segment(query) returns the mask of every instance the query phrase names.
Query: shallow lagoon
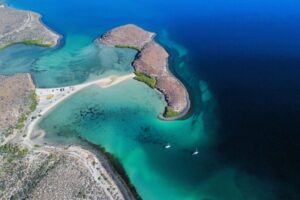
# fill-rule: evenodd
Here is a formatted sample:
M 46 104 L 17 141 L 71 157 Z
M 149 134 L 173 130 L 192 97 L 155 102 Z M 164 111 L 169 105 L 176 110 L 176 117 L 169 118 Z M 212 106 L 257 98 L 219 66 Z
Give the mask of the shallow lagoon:
M 171 122 L 159 120 L 158 116 L 163 111 L 164 105 L 162 97 L 145 85 L 134 80 L 130 80 L 110 88 L 104 89 L 94 86 L 80 92 L 64 102 L 40 122 L 39 128 L 48 132 L 45 138 L 46 143 L 68 143 L 70 137 L 79 136 L 83 137 L 94 143 L 102 146 L 120 160 L 134 185 L 144 199 L 197 199 L 206 198 L 239 199 L 245 195 L 244 186 L 235 181 L 236 176 L 244 176 L 232 169 L 221 169 L 222 164 L 216 158 L 212 149 L 214 141 L 213 136 L 205 132 L 202 115 L 184 120 Z M 197 147 L 200 152 L 198 156 L 190 155 Z M 163 148 L 168 142 L 173 146 L 168 150 Z M 255 185 L 255 193 L 248 196 L 257 195 L 260 191 Z

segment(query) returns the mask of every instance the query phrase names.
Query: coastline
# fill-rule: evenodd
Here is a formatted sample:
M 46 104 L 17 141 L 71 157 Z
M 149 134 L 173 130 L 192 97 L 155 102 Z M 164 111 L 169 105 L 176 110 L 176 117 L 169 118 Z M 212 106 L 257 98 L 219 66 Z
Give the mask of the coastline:
M 32 13 L 37 13 L 35 14 L 39 15 L 38 20 L 41 25 L 47 29 L 52 33 L 58 36 L 58 37 L 55 44 L 50 47 L 59 47 L 61 43 L 62 38 L 63 40 L 63 35 L 60 34 L 53 29 L 51 28 L 42 21 L 43 16 L 41 14 L 34 12 Z M 32 12 L 31 10 L 30 12 Z
M 174 73 L 170 70 L 170 63 L 169 58 L 170 60 L 170 55 L 167 50 L 163 47 L 159 43 L 155 41 L 155 43 L 159 45 L 159 46 L 165 50 L 168 55 L 169 56 L 164 59 L 166 59 L 166 63 L 165 67 L 166 73 L 169 77 L 174 78 L 183 89 L 184 87 L 184 93 L 186 94 L 180 94 L 180 95 L 185 97 L 185 100 L 187 104 L 176 116 L 168 117 L 170 116 L 164 116 L 165 113 L 158 117 L 161 119 L 167 121 L 179 120 L 185 118 L 189 112 L 191 107 L 190 99 L 189 94 L 185 86 L 181 81 L 180 79 L 176 77 Z M 164 96 L 164 99 L 168 106 L 172 105 L 172 101 L 168 99 L 168 95 L 167 91 L 163 91 L 163 89 L 158 87 L 156 84 L 155 89 Z M 135 60 L 139 59 L 137 58 L 137 56 Z M 141 51 L 138 52 L 141 53 Z M 153 40 L 154 42 L 154 37 Z
M 189 114 L 192 110 L 191 104 L 190 102 L 190 98 L 187 98 L 188 105 L 180 114 L 173 117 L 167 117 L 167 118 L 162 115 L 164 114 L 159 115 L 158 118 L 165 121 L 183 120 L 187 118 L 189 115 Z M 158 90 L 161 94 L 163 92 L 161 92 Z M 166 99 L 165 101 L 167 101 Z
M 189 113 L 191 112 L 191 102 L 190 93 L 182 81 L 176 75 L 171 69 L 170 64 L 169 66 L 170 60 L 168 60 L 168 64 L 167 67 L 168 73 L 172 75 L 181 85 L 184 89 L 185 88 L 186 93 L 185 97 L 186 97 L 187 106 L 177 115 L 173 117 L 165 117 L 162 115 L 158 117 L 161 119 L 167 121 L 179 120 L 187 118 Z M 162 90 L 161 92 L 157 87 L 156 89 L 164 95 L 162 96 L 166 97 Z M 165 100 L 167 103 L 168 105 L 168 100 L 165 98 Z M 172 55 L 169 52 L 167 53 L 170 55 Z M 171 56 L 169 56 L 169 59 L 171 59 Z
M 179 58 L 184 57 L 187 55 L 182 56 L 175 48 L 172 48 L 167 45 L 161 40 L 158 37 L 158 42 L 165 45 L 164 46 L 164 47 L 169 54 L 169 63 L 168 68 L 173 75 L 181 82 L 186 89 L 188 95 L 188 99 L 187 100 L 189 104 L 189 110 L 188 108 L 185 112 L 185 115 L 183 115 L 177 119 L 173 119 L 176 120 L 183 120 L 188 118 L 193 113 L 194 109 L 194 102 L 193 91 L 192 89 L 186 81 L 174 70 L 176 68 L 172 66 L 175 66 L 177 62 L 175 59 L 175 58 Z M 160 118 L 163 120 L 167 120 L 168 119 Z
M 190 93 L 185 84 L 183 83 L 184 81 L 179 78 L 177 73 L 174 71 L 172 69 L 169 64 L 172 60 L 172 53 L 169 53 L 169 51 L 164 47 L 165 48 L 169 55 L 169 59 L 167 67 L 165 68 L 167 69 L 169 74 L 171 74 L 174 78 L 178 80 L 178 81 L 184 89 L 185 87 L 186 95 L 186 99 L 187 105 L 184 110 L 177 115 L 173 117 L 165 117 L 163 113 L 159 115 L 158 116 L 159 119 L 166 121 L 182 120 L 188 118 L 190 113 L 192 112 L 192 106 Z M 166 103 L 166 108 L 168 104 L 169 104 L 167 99 L 166 98 L 166 94 L 158 88 L 156 87 L 152 88 L 155 89 L 163 98 Z M 136 56 L 137 58 L 137 56 L 140 51 L 138 49 L 138 52 Z M 130 48 L 132 47 L 123 47 L 126 48 Z M 133 48 L 132 49 L 136 50 L 137 49 Z M 119 48 L 121 47 L 117 47 L 115 48 Z M 154 40 L 154 37 L 153 38 Z
M 139 200 L 143 199 L 141 197 L 136 190 L 135 186 L 132 184 L 122 165 L 118 159 L 112 154 L 106 151 L 105 148 L 99 145 L 94 144 L 81 137 L 79 137 L 80 141 L 83 143 L 78 145 L 83 147 L 87 149 L 91 152 L 100 160 L 102 164 L 109 173 L 124 195 L 124 192 L 128 198 L 125 199 L 132 199 Z

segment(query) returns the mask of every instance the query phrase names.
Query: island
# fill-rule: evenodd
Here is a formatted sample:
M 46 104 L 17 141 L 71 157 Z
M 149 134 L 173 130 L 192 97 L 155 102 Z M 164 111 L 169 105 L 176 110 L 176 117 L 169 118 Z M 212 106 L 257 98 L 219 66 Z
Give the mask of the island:
M 36 45 L 44 47 L 52 47 L 58 44 L 60 37 L 60 35 L 54 32 L 45 26 L 41 21 L 41 16 L 37 13 L 29 11 L 18 10 L 4 6 L 5 5 L 0 5 L 0 50 L 11 45 L 20 43 L 30 45 Z
M 156 34 L 145 30 L 133 24 L 128 24 L 113 29 L 104 34 L 95 41 L 101 44 L 118 48 L 131 48 L 137 50 L 138 52 L 136 57 L 132 64 L 135 70 L 136 80 L 141 81 L 145 83 L 152 88 L 157 90 L 162 93 L 165 98 L 167 104 L 164 112 L 161 118 L 167 120 L 174 120 L 182 118 L 187 115 L 190 109 L 190 99 L 187 90 L 180 80 L 173 75 L 169 69 L 168 61 L 169 55 L 167 51 L 159 44 L 154 39 Z

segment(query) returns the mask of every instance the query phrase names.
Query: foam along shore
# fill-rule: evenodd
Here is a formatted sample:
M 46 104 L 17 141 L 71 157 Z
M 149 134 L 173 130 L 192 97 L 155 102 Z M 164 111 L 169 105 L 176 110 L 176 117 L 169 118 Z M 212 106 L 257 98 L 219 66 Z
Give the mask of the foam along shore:
M 138 51 L 136 58 L 133 63 L 133 66 L 136 72 L 137 77 L 135 79 L 146 83 L 151 87 L 156 89 L 163 94 L 167 103 L 162 119 L 170 120 L 174 120 L 182 118 L 187 115 L 190 109 L 190 102 L 189 95 L 185 87 L 169 70 L 168 62 L 169 54 L 165 49 L 154 40 L 156 34 L 145 30 L 133 24 L 126 25 L 115 28 L 109 31 L 96 40 L 102 44 L 119 48 L 132 48 Z
M 52 47 L 57 45 L 61 37 L 60 35 L 51 30 L 45 25 L 42 23 L 40 14 L 34 12 L 15 9 L 7 7 L 3 5 L 0 5 L 0 49 L 4 48 L 13 44 L 22 43 L 22 44 L 43 46 L 44 47 Z
M 93 85 L 97 85 L 102 88 L 107 88 L 120 83 L 127 80 L 134 78 L 135 74 L 131 73 L 130 74 L 119 76 L 114 75 L 88 82 L 72 86 L 56 88 L 49 88 L 45 89 L 37 88 L 36 91 L 37 97 L 38 95 L 39 102 L 35 111 L 31 115 L 28 120 L 26 126 L 26 137 L 27 141 L 30 141 L 32 136 L 32 132 L 36 124 L 38 123 L 39 119 L 50 111 L 56 106 L 72 95 L 82 90 L 83 89 Z

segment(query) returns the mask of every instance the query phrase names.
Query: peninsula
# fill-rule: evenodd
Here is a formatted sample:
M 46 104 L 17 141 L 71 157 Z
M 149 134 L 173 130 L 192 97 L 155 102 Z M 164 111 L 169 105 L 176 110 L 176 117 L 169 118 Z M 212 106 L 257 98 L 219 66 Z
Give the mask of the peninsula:
M 51 47 L 55 46 L 59 42 L 60 36 L 45 26 L 41 21 L 41 16 L 37 13 L 29 11 L 18 10 L 1 5 L 0 8 L 0 49 L 4 48 L 13 44 L 22 43 L 22 44 L 35 45 L 46 47 Z
M 126 80 L 135 77 L 131 74 L 120 77 L 112 76 L 94 81 L 70 87 L 46 89 L 37 89 L 32 80 L 30 74 L 18 74 L 11 76 L 0 76 L 0 109 L 1 113 L 0 120 L 0 167 L 1 171 L 0 176 L 0 199 L 91 199 L 110 200 L 135 199 L 126 184 L 111 165 L 103 152 L 87 143 L 83 142 L 66 147 L 64 146 L 60 147 L 34 142 L 31 137 L 31 128 L 43 115 L 60 102 L 75 93 L 91 85 L 97 85 L 102 88 L 106 88 L 114 85 Z
M 154 40 L 156 34 L 145 30 L 133 24 L 126 25 L 115 28 L 98 38 L 97 42 L 108 46 L 112 46 L 118 48 L 131 48 L 138 51 L 136 58 L 133 62 L 133 66 L 135 70 L 136 75 L 135 79 L 143 82 L 150 86 L 150 87 L 159 91 L 164 95 L 167 104 L 162 118 L 168 120 L 173 120 L 182 118 L 187 114 L 190 108 L 190 101 L 188 92 L 184 85 L 170 72 L 168 64 L 169 54 L 163 47 Z

